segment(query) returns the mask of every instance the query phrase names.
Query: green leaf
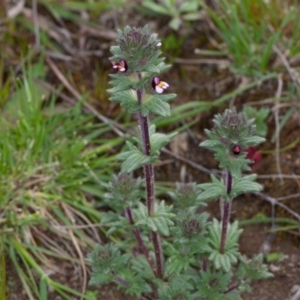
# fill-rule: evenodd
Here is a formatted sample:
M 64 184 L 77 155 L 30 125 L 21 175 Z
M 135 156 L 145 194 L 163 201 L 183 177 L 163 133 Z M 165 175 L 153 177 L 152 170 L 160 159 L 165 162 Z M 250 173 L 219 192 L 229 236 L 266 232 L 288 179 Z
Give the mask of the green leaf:
M 143 102 L 142 107 L 146 107 L 149 111 L 155 114 L 162 116 L 169 116 L 170 114 L 170 105 L 164 101 L 159 98 L 161 97 L 156 96 L 152 96 L 147 99 L 147 101 Z
M 112 281 L 122 272 L 127 269 L 127 264 L 131 257 L 131 254 L 121 254 L 121 253 L 117 245 L 111 244 L 104 245 L 96 245 L 94 249 L 88 256 L 87 261 L 91 263 L 92 267 L 92 276 L 90 282 L 91 285 L 99 285 L 106 284 Z
M 206 140 L 202 142 L 201 142 L 199 146 L 209 149 L 213 149 L 217 146 L 220 146 L 221 144 L 221 142 L 217 140 Z
M 182 274 L 182 271 L 187 269 L 190 265 L 192 259 L 191 255 L 189 255 L 188 251 L 186 254 L 182 254 L 185 252 L 180 249 L 181 251 L 177 253 L 177 255 L 170 256 L 166 263 L 166 274 L 170 275 L 171 276 L 178 275 Z
M 238 251 L 238 239 L 242 231 L 241 229 L 238 229 L 238 221 L 228 225 L 228 229 L 227 234 L 225 245 L 225 253 L 220 253 L 220 246 L 222 230 L 221 229 L 221 223 L 217 220 L 213 218 L 212 226 L 208 227 L 209 236 L 208 234 L 209 242 L 208 252 L 209 254 L 209 259 L 214 265 L 216 269 L 220 269 L 226 272 L 230 272 L 232 264 L 236 264 L 240 255 Z
M 232 196 L 235 197 L 238 195 L 243 194 L 249 192 L 258 192 L 262 190 L 264 188 L 258 183 L 254 182 L 257 176 L 254 174 L 246 176 L 234 180 L 231 193 Z
M 143 69 L 147 72 L 151 72 L 152 73 L 158 74 L 160 73 L 160 69 L 155 65 L 153 64 L 149 64 Z
M 153 220 L 157 229 L 156 231 L 160 232 L 161 233 L 166 236 L 169 236 L 170 233 L 168 224 L 166 220 L 164 219 L 166 218 L 160 217 L 156 217 L 154 218 L 153 219 Z
M 122 166 L 122 172 L 130 173 L 130 172 L 143 166 L 143 165 L 151 162 L 151 157 L 144 155 L 141 151 L 137 150 L 135 151 L 131 151 L 127 158 L 123 163 Z
M 179 7 L 179 11 L 182 12 L 190 12 L 197 11 L 198 7 L 198 2 L 196 1 L 185 1 L 184 3 L 183 1 Z
M 203 13 L 199 12 L 193 12 L 185 14 L 182 17 L 183 20 L 188 21 L 194 21 L 201 20 L 203 17 Z
M 171 94 L 162 94 L 158 95 L 158 94 L 154 96 L 160 99 L 165 102 L 167 102 L 176 97 L 177 95 L 173 93 L 169 93 Z
M 144 94 L 142 100 L 142 109 L 146 108 L 153 113 L 154 113 L 161 116 L 169 116 L 170 114 L 170 105 L 166 102 L 176 97 L 176 94 L 165 94 L 161 95 L 155 94 L 149 95 L 151 94 Z
M 91 279 L 90 277 L 89 285 L 95 285 L 95 286 L 107 284 L 113 281 L 113 276 L 109 273 L 106 274 L 101 271 L 100 272 L 94 271 L 92 274 Z
M 172 206 L 165 206 L 164 200 L 163 202 L 162 200 L 159 204 L 155 204 L 155 210 L 153 215 L 149 216 L 148 213 L 147 208 L 144 204 L 140 203 L 138 209 L 133 210 L 133 211 L 135 218 L 135 224 L 136 226 L 145 225 L 152 231 L 161 233 L 162 234 L 168 236 L 170 233 L 170 229 L 168 228 L 174 224 L 172 220 L 175 216 L 176 215 L 170 212 L 172 210 Z
M 114 75 L 113 79 L 108 83 L 113 86 L 112 88 L 107 90 L 110 94 L 113 94 L 117 92 L 124 91 L 129 89 L 131 85 L 131 83 L 124 74 L 114 74 Z M 111 76 L 113 76 L 112 74 Z
M 285 254 L 281 252 L 272 252 L 268 254 L 267 253 L 266 260 L 269 263 L 275 262 L 277 261 L 278 262 L 282 260 L 285 256 Z
M 180 28 L 181 23 L 181 19 L 178 17 L 176 17 L 172 19 L 169 23 L 170 28 L 176 31 Z
M 132 262 L 132 267 L 135 272 L 140 275 L 144 278 L 148 280 L 152 280 L 154 276 L 153 272 L 145 256 L 143 255 L 137 255 Z
M 172 138 L 178 133 L 176 131 L 175 133 L 169 134 L 155 133 L 150 136 L 151 152 L 153 154 L 154 154 L 160 151 L 162 147 L 169 143 Z
M 253 136 L 251 137 L 247 137 L 247 140 L 245 142 L 246 145 L 252 146 L 257 145 L 266 141 L 266 139 L 262 137 L 258 136 Z
M 210 269 L 206 271 L 199 271 L 199 278 L 196 283 L 197 287 L 197 299 L 218 300 L 237 300 L 234 298 L 230 294 L 227 298 L 227 291 L 231 281 L 232 276 L 232 272 L 217 272 Z
M 268 272 L 268 268 L 267 265 L 263 264 L 263 256 L 264 255 L 260 254 L 250 259 L 246 258 L 248 257 L 242 256 L 240 258 L 240 263 L 239 267 L 237 271 L 237 277 L 241 279 L 245 278 L 249 281 L 253 280 L 254 279 L 261 279 L 273 277 L 272 273 Z
M 126 108 L 131 114 L 140 110 L 140 106 L 138 105 L 136 91 L 132 89 L 129 90 L 125 91 L 114 92 L 109 99 L 112 101 L 120 102 L 120 104 Z M 108 90 L 109 92 L 112 90 Z
M 117 58 L 122 59 L 124 58 L 124 54 L 120 48 L 119 46 L 111 46 L 110 48 L 110 52 Z
M 168 16 L 170 15 L 170 11 L 166 8 L 161 5 L 157 4 L 152 1 L 144 1 L 142 2 L 142 6 L 143 6 L 151 10 L 156 13 L 164 15 L 168 15 Z
M 123 161 L 122 168 L 122 172 L 125 173 L 129 173 L 138 168 L 143 166 L 143 165 L 151 162 L 154 158 L 151 156 L 144 155 L 138 148 L 134 146 L 131 142 L 127 141 L 126 143 L 129 149 L 128 151 L 125 151 L 116 156 L 116 158 Z
M 204 191 L 196 198 L 201 201 L 213 199 L 217 199 L 226 195 L 226 188 L 224 182 L 219 180 L 213 175 L 211 175 L 211 178 L 213 182 L 211 183 L 200 184 L 199 187 Z

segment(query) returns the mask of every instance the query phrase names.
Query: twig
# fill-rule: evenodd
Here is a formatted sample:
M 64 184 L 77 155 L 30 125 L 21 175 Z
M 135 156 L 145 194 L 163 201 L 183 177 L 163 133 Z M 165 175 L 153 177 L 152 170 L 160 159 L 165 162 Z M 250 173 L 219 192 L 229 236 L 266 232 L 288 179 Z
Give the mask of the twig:
M 300 215 L 288 207 L 284 204 L 278 201 L 277 199 L 270 196 L 266 195 L 262 193 L 253 193 L 256 195 L 272 204 L 273 204 L 277 205 L 281 207 L 287 211 L 296 218 L 300 221 Z
M 49 66 L 55 74 L 63 84 L 68 90 L 77 100 L 81 100 L 82 98 L 82 97 L 78 91 L 73 87 L 62 73 L 58 68 L 48 56 L 46 56 L 45 59 Z
M 213 59 L 209 58 L 199 59 L 191 59 L 177 58 L 176 60 L 175 58 L 175 63 L 185 64 L 189 64 L 193 65 L 198 64 L 213 64 L 220 65 L 223 67 L 228 67 L 230 63 L 229 60 L 223 59 Z
M 258 175 L 257 178 L 262 179 L 270 179 L 268 178 L 275 179 L 279 179 L 279 178 L 278 174 L 268 174 L 264 175 Z M 281 177 L 285 179 L 300 179 L 300 175 L 283 174 L 281 174 Z
M 83 254 L 76 238 L 73 231 L 72 230 L 68 230 L 69 235 L 78 254 L 81 264 L 83 277 L 82 284 L 82 294 L 85 294 L 87 287 L 87 271 L 84 256 Z M 70 212 L 67 208 L 67 206 L 63 203 L 62 202 L 62 207 L 66 214 L 69 218 L 71 221 L 73 218 Z M 83 299 L 82 297 L 79 299 Z
M 93 225 L 87 217 L 82 213 L 78 210 L 71 206 L 69 207 L 70 211 L 72 211 L 75 216 L 77 215 L 80 218 L 77 218 L 77 222 L 80 221 L 84 221 L 86 225 L 87 223 L 88 225 L 87 229 L 88 228 L 91 229 L 91 230 L 93 234 L 93 242 L 95 241 L 100 244 L 102 243 L 102 241 L 99 235 L 95 229 L 92 225 Z
M 280 74 L 278 77 L 278 86 L 275 98 L 275 102 L 276 104 L 274 109 L 274 113 L 276 128 L 275 134 L 276 136 L 276 147 L 275 151 L 276 165 L 277 171 L 280 179 L 281 185 L 283 184 L 282 171 L 281 172 L 280 153 L 279 151 L 280 147 L 280 129 L 279 114 L 279 110 L 278 103 L 282 93 L 283 82 Z
M 290 195 L 277 198 L 277 201 L 281 201 L 290 199 L 295 198 L 296 198 L 300 197 L 300 193 L 295 194 L 291 195 Z
M 293 294 L 289 300 L 299 300 L 300 298 L 300 287 L 299 285 L 295 285 L 295 287 L 294 285 L 291 291 Z
M 40 43 L 40 34 L 39 23 L 37 7 L 37 0 L 32 0 L 32 14 L 34 27 L 35 41 L 35 45 L 36 49 L 40 49 L 41 44 Z
M 16 2 L 16 4 L 9 8 L 6 13 L 8 18 L 13 19 L 19 15 L 22 11 L 25 5 L 25 0 L 20 0 Z M 0 0 L 0 4 L 1 10 L 5 11 L 5 4 L 6 4 L 9 2 L 5 0 L 1 1 Z M 0 20 L 0 24 L 1 24 L 3 20 Z
M 82 100 L 82 96 L 69 82 L 66 78 L 48 56 L 45 59 L 49 66 L 62 83 L 67 89 L 78 101 Z M 100 120 L 104 123 L 109 125 L 113 131 L 117 134 L 122 137 L 126 135 L 120 130 L 124 129 L 119 125 L 108 118 L 102 115 L 91 105 L 85 101 L 82 105 L 86 108 L 94 115 Z M 66 101 L 73 102 L 74 105 L 74 101 L 70 98 L 66 98 L 65 96 L 65 99 L 69 99 Z M 45 87 L 47 84 L 44 83 Z M 53 88 L 52 86 L 52 90 L 55 91 Z M 49 84 L 48 87 L 50 87 Z
M 211 170 L 206 168 L 201 165 L 194 162 L 190 160 L 189 159 L 179 155 L 172 152 L 166 148 L 163 148 L 162 151 L 163 152 L 185 163 L 189 165 L 195 169 L 205 173 L 208 174 L 220 174 L 220 171 L 218 170 Z
M 275 45 L 273 48 L 274 50 L 277 54 L 281 60 L 286 69 L 290 76 L 292 80 L 298 86 L 300 86 L 300 77 L 296 70 L 290 66 L 289 62 L 288 61 L 279 48 Z
M 56 25 L 50 21 L 45 17 L 41 15 L 36 16 L 39 27 L 39 28 L 47 32 L 49 36 L 53 39 L 68 53 L 72 55 L 76 56 L 76 50 L 71 38 L 71 34 L 65 30 L 62 30 L 62 28 Z M 25 7 L 22 10 L 23 15 L 31 22 L 33 23 L 33 12 L 32 10 Z

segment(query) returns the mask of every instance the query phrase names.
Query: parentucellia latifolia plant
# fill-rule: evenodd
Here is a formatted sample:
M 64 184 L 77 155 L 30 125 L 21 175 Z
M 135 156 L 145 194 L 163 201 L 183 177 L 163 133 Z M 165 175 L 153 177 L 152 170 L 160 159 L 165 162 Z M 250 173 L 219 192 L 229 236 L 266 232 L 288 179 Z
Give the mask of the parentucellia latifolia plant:
M 156 198 L 155 187 L 154 166 L 159 160 L 160 151 L 177 133 L 168 134 L 158 133 L 150 120 L 150 114 L 165 116 L 170 115 L 170 106 L 168 102 L 177 95 L 165 93 L 169 85 L 163 81 L 161 75 L 170 66 L 165 64 L 159 48 L 161 43 L 156 34 L 151 34 L 147 26 L 143 28 L 126 27 L 123 31 L 119 30 L 117 36 L 117 45 L 111 47 L 111 63 L 116 72 L 111 75 L 110 101 L 119 102 L 127 111 L 138 116 L 138 135 L 127 141 L 127 149 L 117 156 L 123 162 L 121 173 L 113 178 L 112 182 L 107 185 L 108 193 L 101 203 L 103 210 L 102 224 L 108 228 L 107 235 L 113 242 L 97 245 L 88 258 L 92 266 L 91 285 L 103 285 L 113 282 L 126 293 L 142 299 L 155 299 L 168 300 L 185 299 L 230 300 L 241 299 L 242 293 L 250 291 L 250 284 L 253 279 L 260 279 L 272 276 L 262 262 L 262 254 L 249 260 L 238 251 L 238 240 L 242 231 L 238 226 L 238 222 L 229 223 L 232 199 L 244 193 L 261 191 L 262 186 L 255 182 L 256 174 L 243 176 L 243 171 L 251 170 L 244 149 L 261 143 L 265 140 L 255 134 L 254 120 L 247 120 L 243 113 L 237 113 L 235 109 L 226 110 L 224 114 L 215 116 L 213 129 L 205 131 L 209 139 L 199 145 L 212 150 L 224 174 L 219 178 L 211 174 L 211 183 L 198 183 L 177 184 L 176 190 L 169 193 L 174 201 L 172 205 Z M 199 208 L 205 206 L 207 200 L 220 199 L 222 205 L 221 222 L 216 219 L 211 220 L 209 214 L 205 212 L 199 213 Z M 143 178 L 134 178 L 133 171 L 143 168 Z

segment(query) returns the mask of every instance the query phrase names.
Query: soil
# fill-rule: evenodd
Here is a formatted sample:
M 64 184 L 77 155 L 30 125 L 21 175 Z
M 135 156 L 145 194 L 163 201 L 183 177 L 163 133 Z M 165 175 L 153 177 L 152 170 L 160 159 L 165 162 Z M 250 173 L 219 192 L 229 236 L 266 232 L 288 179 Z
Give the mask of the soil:
M 282 258 L 269 263 L 269 270 L 275 275 L 271 279 L 254 282 L 252 292 L 243 296 L 243 300 L 283 300 L 290 299 L 293 288 L 300 284 L 300 244 L 299 231 L 281 231 L 271 234 L 271 224 L 259 224 L 244 226 L 240 241 L 240 251 L 250 257 L 261 252 L 282 254 Z M 197 65 L 189 65 L 175 64 L 171 71 L 164 76 L 170 78 L 170 91 L 178 94 L 173 106 L 193 100 L 212 100 L 242 85 L 243 79 L 235 76 L 227 70 L 211 64 Z M 205 139 L 202 128 L 210 128 L 212 124 L 211 119 L 216 112 L 221 112 L 228 107 L 228 102 L 222 106 L 200 115 L 196 124 L 184 134 L 179 136 L 182 140 L 178 143 L 174 142 L 170 147 L 171 151 L 191 161 L 209 169 L 217 169 L 217 165 L 211 153 L 204 149 L 199 148 L 199 143 Z M 283 208 L 276 205 L 274 207 L 263 197 L 255 195 L 246 195 L 234 200 L 231 221 L 238 220 L 249 220 L 262 213 L 268 217 L 272 217 L 272 209 L 274 209 L 276 217 L 295 218 Z M 188 164 L 175 159 L 164 153 L 162 157 L 166 163 L 156 169 L 156 179 L 164 181 L 195 181 L 199 183 L 209 181 L 209 175 L 199 171 Z M 283 180 L 283 184 L 276 175 L 267 178 L 259 178 L 259 182 L 265 186 L 263 194 L 275 198 L 282 197 L 299 193 L 300 181 L 297 177 Z M 274 96 L 276 89 L 276 81 L 270 80 L 258 87 L 242 94 L 230 100 L 230 105 L 235 104 L 237 108 L 241 108 L 244 104 L 266 99 Z M 271 154 L 267 151 L 276 149 L 274 143 L 267 142 L 259 149 L 263 155 L 262 159 L 255 167 L 256 173 L 260 175 L 278 174 L 274 150 Z M 300 147 L 299 143 L 288 150 L 280 153 L 280 159 L 283 174 L 300 174 Z M 283 148 L 288 146 L 299 137 L 299 127 L 300 123 L 299 112 L 295 112 L 283 128 L 280 134 L 280 147 Z M 9 293 L 8 300 L 27 300 L 26 295 L 12 265 L 8 264 L 7 269 Z M 75 268 L 56 262 L 59 267 L 65 271 L 63 275 L 53 275 L 53 279 L 80 291 L 82 284 Z M 99 288 L 97 299 L 110 300 L 130 300 L 137 299 L 125 295 L 118 291 L 113 284 Z M 299 197 L 280 201 L 295 212 L 300 214 L 300 201 Z M 190 52 L 196 46 L 192 35 L 190 40 L 186 41 L 182 48 L 182 57 L 191 58 Z M 272 114 L 267 121 L 269 130 L 267 139 L 269 142 L 274 132 L 275 122 Z M 208 207 L 208 211 L 215 217 L 219 217 L 219 203 L 211 202 Z M 48 300 L 58 300 L 62 298 L 51 290 Z M 107 108 L 107 97 L 100 106 Z M 85 75 L 81 71 L 77 75 L 81 80 Z M 284 115 L 284 109 L 279 112 Z M 113 107 L 109 111 L 113 114 Z

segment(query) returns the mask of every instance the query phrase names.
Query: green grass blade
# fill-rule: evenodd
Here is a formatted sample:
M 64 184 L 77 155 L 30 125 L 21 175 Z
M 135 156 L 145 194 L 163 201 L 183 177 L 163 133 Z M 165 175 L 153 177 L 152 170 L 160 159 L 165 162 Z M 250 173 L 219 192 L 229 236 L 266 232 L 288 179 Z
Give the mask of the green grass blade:
M 39 289 L 40 293 L 40 300 L 48 300 L 48 292 L 47 281 L 43 278 L 41 278 L 40 283 Z
M 2 300 L 6 300 L 6 264 L 4 239 L 3 234 L 0 241 L 0 299 Z

